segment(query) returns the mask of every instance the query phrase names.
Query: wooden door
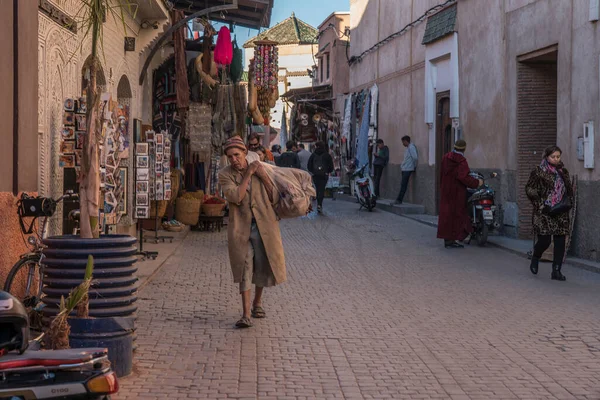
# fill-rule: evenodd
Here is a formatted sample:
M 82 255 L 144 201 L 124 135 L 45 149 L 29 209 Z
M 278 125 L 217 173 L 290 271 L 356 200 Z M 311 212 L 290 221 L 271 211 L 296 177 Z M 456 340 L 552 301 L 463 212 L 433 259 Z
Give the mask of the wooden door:
M 440 176 L 441 162 L 444 155 L 452 150 L 454 142 L 454 134 L 452 128 L 452 122 L 450 116 L 450 91 L 439 93 L 438 92 L 436 101 L 437 107 L 436 130 L 436 142 L 435 146 L 436 150 L 436 209 L 439 213 L 440 195 L 440 184 L 441 186 Z

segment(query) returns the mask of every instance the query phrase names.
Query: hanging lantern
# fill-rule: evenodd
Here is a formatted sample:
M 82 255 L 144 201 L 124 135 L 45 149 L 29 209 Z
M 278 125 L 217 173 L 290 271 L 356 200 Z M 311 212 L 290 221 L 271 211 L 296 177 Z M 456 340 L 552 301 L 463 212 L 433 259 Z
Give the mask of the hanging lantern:
M 214 60 L 218 65 L 223 66 L 230 65 L 232 61 L 233 57 L 233 49 L 230 31 L 227 27 L 222 27 L 219 31 L 215 49 L 214 54 Z

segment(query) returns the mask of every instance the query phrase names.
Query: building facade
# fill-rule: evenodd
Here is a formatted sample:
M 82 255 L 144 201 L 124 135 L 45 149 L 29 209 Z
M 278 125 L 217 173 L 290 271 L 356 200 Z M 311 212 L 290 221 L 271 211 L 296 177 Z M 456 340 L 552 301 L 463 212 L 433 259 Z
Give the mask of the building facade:
M 461 137 L 468 142 L 467 157 L 471 168 L 484 172 L 499 171 L 500 178 L 489 182 L 497 189 L 499 202 L 504 205 L 504 233 L 511 237 L 531 238 L 531 208 L 523 190 L 530 172 L 541 160 L 541 154 L 547 145 L 558 144 L 563 150 L 563 159 L 571 174 L 578 176 L 578 206 L 571 252 L 579 257 L 597 261 L 597 238 L 600 234 L 600 214 L 593 206 L 594 194 L 600 191 L 600 172 L 593 162 L 599 148 L 592 138 L 600 120 L 599 84 L 600 44 L 595 38 L 600 34 L 597 1 L 585 0 L 566 2 L 559 0 L 495 0 L 483 2 L 476 0 L 443 1 L 439 0 L 393 2 L 382 0 L 351 0 L 351 44 L 350 91 L 354 92 L 376 83 L 379 87 L 379 135 L 390 148 L 390 163 L 383 180 L 383 196 L 390 199 L 397 194 L 401 178 L 400 167 L 404 151 L 400 138 L 405 135 L 411 136 L 419 151 L 419 165 L 409 190 L 409 201 L 424 205 L 428 213 L 436 215 L 439 201 L 439 166 L 442 155 L 451 149 L 454 141 Z
M 334 112 L 339 113 L 343 111 L 344 95 L 348 93 L 349 89 L 349 68 L 347 56 L 349 41 L 346 35 L 350 27 L 350 12 L 334 12 L 325 19 L 319 26 L 319 51 L 316 56 L 317 62 L 317 67 L 314 75 L 313 86 L 331 85 Z

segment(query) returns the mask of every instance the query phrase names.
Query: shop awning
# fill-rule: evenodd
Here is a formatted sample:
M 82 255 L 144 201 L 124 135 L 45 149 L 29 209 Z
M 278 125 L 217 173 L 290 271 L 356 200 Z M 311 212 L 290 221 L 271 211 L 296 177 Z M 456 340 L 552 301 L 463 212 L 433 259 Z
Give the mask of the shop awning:
M 315 102 L 324 101 L 332 101 L 332 85 L 319 85 L 321 86 L 316 86 L 292 89 L 284 93 L 281 97 L 286 100 L 292 102 L 311 101 Z
M 210 20 L 226 23 L 233 23 L 239 26 L 253 29 L 268 28 L 271 21 L 271 14 L 274 0 L 237 0 L 238 9 L 233 9 L 211 14 L 208 16 Z M 233 4 L 233 0 L 170 0 L 175 9 L 183 10 L 186 16 L 208 8 L 230 4 Z

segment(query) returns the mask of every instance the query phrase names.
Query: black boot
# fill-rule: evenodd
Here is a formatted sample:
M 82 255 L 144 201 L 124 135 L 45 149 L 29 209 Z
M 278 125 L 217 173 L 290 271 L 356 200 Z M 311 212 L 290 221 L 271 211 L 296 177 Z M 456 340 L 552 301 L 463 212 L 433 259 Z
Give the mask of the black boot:
M 532 256 L 530 266 L 530 270 L 535 276 L 538 272 L 538 270 L 540 258 L 538 258 L 534 256 Z
M 566 281 L 566 277 L 561 273 L 561 265 L 559 265 L 553 264 L 552 269 L 551 279 L 554 280 L 562 281 Z

